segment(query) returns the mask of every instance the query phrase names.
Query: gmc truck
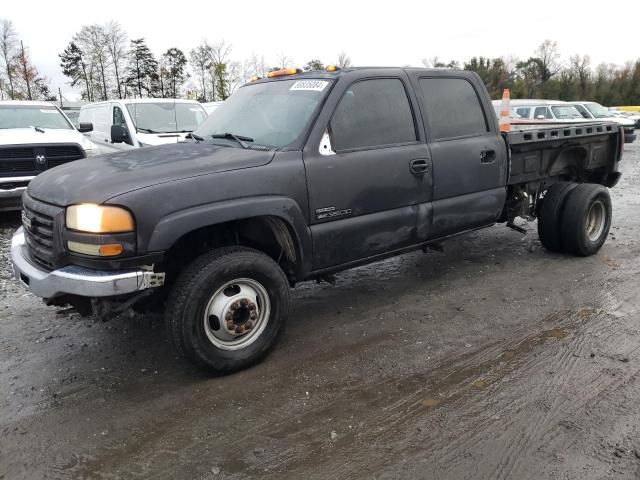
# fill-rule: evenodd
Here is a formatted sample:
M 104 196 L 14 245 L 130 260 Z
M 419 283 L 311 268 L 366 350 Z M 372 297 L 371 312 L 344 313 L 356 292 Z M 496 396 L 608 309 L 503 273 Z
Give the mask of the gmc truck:
M 12 238 L 11 253 L 15 277 L 35 295 L 54 305 L 71 305 L 83 313 L 115 314 L 131 307 L 141 310 L 163 306 L 170 337 L 180 353 L 214 374 L 229 373 L 257 362 L 271 349 L 288 317 L 290 288 L 305 280 L 329 280 L 337 272 L 417 249 L 436 248 L 447 238 L 503 222 L 516 229 L 515 218 L 537 219 L 540 242 L 551 251 L 583 256 L 596 254 L 608 237 L 612 208 L 608 189 L 618 183 L 624 136 L 618 124 L 599 122 L 517 130 L 502 135 L 487 91 L 475 72 L 410 68 L 334 68 L 324 71 L 281 70 L 242 86 L 183 143 L 101 156 L 41 174 L 32 181 L 23 197 L 23 225 Z

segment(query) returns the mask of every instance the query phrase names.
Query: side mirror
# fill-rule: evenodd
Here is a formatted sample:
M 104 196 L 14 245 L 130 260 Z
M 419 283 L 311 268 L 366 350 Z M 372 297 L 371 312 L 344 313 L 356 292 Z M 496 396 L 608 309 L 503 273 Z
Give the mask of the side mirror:
M 125 129 L 120 125 L 111 125 L 111 139 L 112 143 L 124 143 L 127 139 L 127 133 Z
M 536 116 L 536 119 L 541 120 L 545 120 L 546 116 L 545 118 L 545 115 L 540 115 Z
M 78 131 L 81 133 L 87 133 L 93 131 L 93 124 L 91 123 L 80 123 L 79 126 Z

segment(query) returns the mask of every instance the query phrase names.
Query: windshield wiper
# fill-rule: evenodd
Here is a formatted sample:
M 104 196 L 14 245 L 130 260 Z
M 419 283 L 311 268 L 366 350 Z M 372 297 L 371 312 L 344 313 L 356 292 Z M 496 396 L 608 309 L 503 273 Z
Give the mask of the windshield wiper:
M 198 135 L 193 133 L 194 132 L 190 132 L 184 137 L 187 138 L 192 138 L 198 142 L 204 141 L 204 138 Z
M 140 127 L 136 127 L 136 130 L 139 132 L 148 133 L 152 134 L 159 133 L 155 131 L 147 128 Z
M 249 137 L 236 135 L 228 132 L 227 133 L 215 134 L 209 135 L 213 138 L 229 139 L 234 140 L 244 149 L 248 149 L 249 145 L 244 142 L 252 142 L 255 140 Z
M 34 128 L 35 131 L 41 133 L 45 133 L 44 129 L 41 129 L 43 128 L 36 126 L 31 127 Z

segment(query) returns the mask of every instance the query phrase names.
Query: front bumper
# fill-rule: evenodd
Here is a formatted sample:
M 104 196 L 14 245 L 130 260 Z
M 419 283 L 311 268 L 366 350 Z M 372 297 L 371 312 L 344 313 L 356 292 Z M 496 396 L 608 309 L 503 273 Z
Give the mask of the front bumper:
M 20 210 L 21 206 L 21 197 L 23 193 L 27 188 L 29 181 L 33 179 L 33 176 L 29 176 L 25 177 L 16 177 L 4 178 L 0 177 L 0 211 L 11 210 Z
M 77 266 L 68 266 L 49 272 L 35 266 L 29 261 L 23 229 L 19 228 L 13 236 L 11 246 L 11 257 L 14 275 L 16 279 L 36 296 L 44 298 L 52 298 L 66 294 L 87 297 L 108 297 L 126 294 L 144 290 L 150 288 L 162 286 L 164 282 L 164 273 L 155 273 L 150 271 L 140 270 L 103 271 Z

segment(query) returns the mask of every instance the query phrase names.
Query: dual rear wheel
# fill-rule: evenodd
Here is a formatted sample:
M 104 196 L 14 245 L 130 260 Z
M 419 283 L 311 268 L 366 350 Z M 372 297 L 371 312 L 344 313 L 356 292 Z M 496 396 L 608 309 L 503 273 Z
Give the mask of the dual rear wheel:
M 610 229 L 612 216 L 612 207 L 608 190 L 603 186 L 595 184 L 581 184 L 562 182 L 551 186 L 544 197 L 538 213 L 538 231 L 541 242 L 549 251 L 570 253 L 581 256 L 589 256 L 598 252 L 606 240 Z

